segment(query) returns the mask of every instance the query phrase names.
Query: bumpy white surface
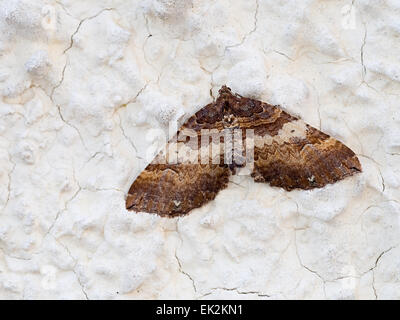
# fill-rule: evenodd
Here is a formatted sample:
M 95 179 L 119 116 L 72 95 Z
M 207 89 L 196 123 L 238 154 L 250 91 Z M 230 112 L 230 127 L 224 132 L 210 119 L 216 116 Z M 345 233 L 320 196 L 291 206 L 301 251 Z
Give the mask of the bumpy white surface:
M 85 1 L 69 0 L 6 0 L 0 4 L 0 298 L 23 299 L 170 298 L 353 299 L 400 298 L 400 90 L 399 1 L 356 1 L 178 0 Z M 168 121 L 190 115 L 212 100 L 223 83 L 238 93 L 281 105 L 310 124 L 341 140 L 358 154 L 364 173 L 319 190 L 288 192 L 253 182 L 247 177 L 233 177 L 233 183 L 212 202 L 183 218 L 167 219 L 152 215 L 127 212 L 124 207 L 124 197 L 130 185 L 146 164 L 146 152 L 150 146 L 157 147 L 158 128 L 165 131 Z

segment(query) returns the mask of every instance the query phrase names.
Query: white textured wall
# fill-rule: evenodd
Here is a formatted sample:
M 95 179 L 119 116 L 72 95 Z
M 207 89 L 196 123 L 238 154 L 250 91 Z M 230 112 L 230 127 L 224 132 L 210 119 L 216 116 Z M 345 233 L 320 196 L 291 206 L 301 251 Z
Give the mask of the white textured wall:
M 396 0 L 317 1 L 235 0 L 133 0 L 129 1 L 25 0 L 2 0 L 0 7 L 0 298 L 22 299 L 55 298 L 63 299 L 128 298 L 329 298 L 400 298 L 400 43 L 400 2 Z M 239 177 L 212 202 L 183 218 L 163 219 L 155 215 L 126 212 L 123 198 L 132 182 L 146 164 L 142 159 L 155 136 L 154 129 L 164 129 L 169 120 L 192 114 L 211 100 L 223 83 L 236 92 L 282 106 L 308 123 L 341 140 L 357 153 L 364 169 L 363 173 L 320 190 L 287 192 L 264 184 L 256 184 L 246 177 Z

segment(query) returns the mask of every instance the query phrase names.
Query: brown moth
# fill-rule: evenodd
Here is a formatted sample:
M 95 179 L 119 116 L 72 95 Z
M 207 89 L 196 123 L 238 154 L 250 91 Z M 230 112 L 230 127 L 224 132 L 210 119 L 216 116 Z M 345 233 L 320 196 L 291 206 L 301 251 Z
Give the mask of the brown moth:
M 252 176 L 256 182 L 265 182 L 275 187 L 281 187 L 287 190 L 320 188 L 362 171 L 361 165 L 354 152 L 337 140 L 305 123 L 276 106 L 232 93 L 229 87 L 223 86 L 216 101 L 205 106 L 188 119 L 179 129 L 176 136 L 167 143 L 166 152 L 161 152 L 144 170 L 135 180 L 129 190 L 126 201 L 126 209 L 135 211 L 153 213 L 168 217 L 183 215 L 214 199 L 218 192 L 227 187 L 230 175 L 235 174 L 236 170 L 244 166 L 242 159 L 251 155 L 241 152 L 250 132 L 253 134 Z M 202 138 L 208 139 L 211 132 L 220 132 L 226 129 L 241 129 L 243 133 L 236 136 L 227 151 L 223 152 L 219 149 L 216 157 L 211 157 L 212 153 L 206 152 L 207 161 L 204 161 L 204 151 L 212 150 L 212 143 L 204 147 Z M 161 161 L 170 159 L 169 148 L 174 149 L 177 154 L 182 150 L 197 151 L 198 146 L 202 146 L 191 161 Z M 227 153 L 239 156 L 232 161 L 227 161 Z M 180 135 L 186 131 L 191 132 L 180 139 Z M 222 140 L 227 139 L 225 135 Z

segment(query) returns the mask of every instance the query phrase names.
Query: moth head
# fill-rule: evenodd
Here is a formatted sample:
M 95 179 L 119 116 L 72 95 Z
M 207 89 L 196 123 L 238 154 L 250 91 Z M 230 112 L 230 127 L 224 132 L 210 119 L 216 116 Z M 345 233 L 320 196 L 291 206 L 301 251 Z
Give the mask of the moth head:
M 230 88 L 225 85 L 224 85 L 220 88 L 219 93 L 219 97 L 225 98 L 233 95 L 232 94 L 232 93 Z

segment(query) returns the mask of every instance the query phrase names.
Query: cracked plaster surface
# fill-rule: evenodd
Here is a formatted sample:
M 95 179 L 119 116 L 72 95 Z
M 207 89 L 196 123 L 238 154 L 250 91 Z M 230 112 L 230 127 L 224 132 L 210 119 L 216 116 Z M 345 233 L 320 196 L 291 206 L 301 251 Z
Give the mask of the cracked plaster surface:
M 251 299 L 399 299 L 400 285 L 400 219 L 400 115 L 399 22 L 400 5 L 395 1 L 266 1 L 137 0 L 133 1 L 11 0 L 0 3 L 0 299 L 134 299 L 138 298 Z M 125 211 L 125 194 L 133 180 L 148 163 L 148 151 L 161 147 L 160 132 L 166 133 L 168 121 L 184 119 L 212 100 L 223 83 L 240 94 L 277 104 L 345 143 L 357 153 L 363 166 L 364 173 L 318 190 L 288 192 L 253 182 L 246 176 L 233 177 L 229 188 L 221 192 L 214 201 L 184 217 L 171 219 Z

